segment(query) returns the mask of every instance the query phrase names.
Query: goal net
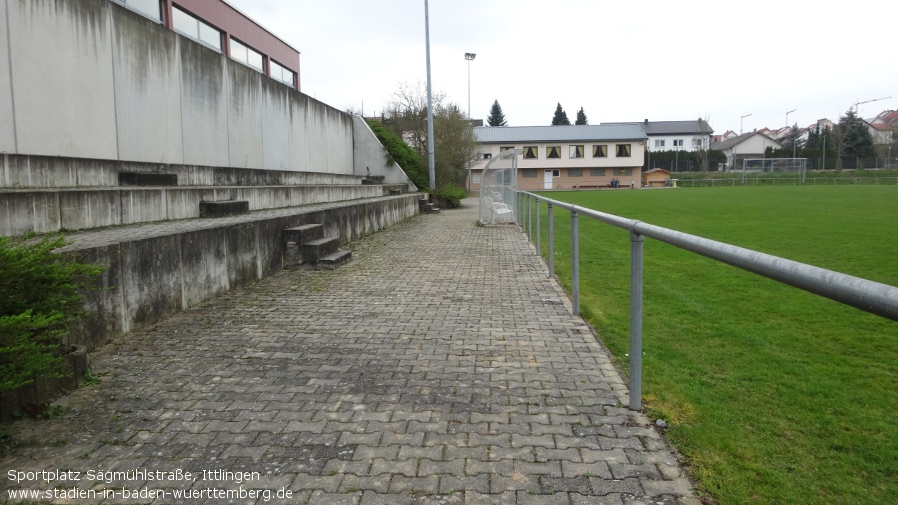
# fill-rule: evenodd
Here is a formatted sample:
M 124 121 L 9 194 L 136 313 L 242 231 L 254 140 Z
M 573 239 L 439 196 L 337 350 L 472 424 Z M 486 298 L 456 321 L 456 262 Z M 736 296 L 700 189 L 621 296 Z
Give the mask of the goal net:
M 764 158 L 760 159 L 754 158 L 743 159 L 743 173 L 770 172 L 791 173 L 804 174 L 807 169 L 807 158 Z

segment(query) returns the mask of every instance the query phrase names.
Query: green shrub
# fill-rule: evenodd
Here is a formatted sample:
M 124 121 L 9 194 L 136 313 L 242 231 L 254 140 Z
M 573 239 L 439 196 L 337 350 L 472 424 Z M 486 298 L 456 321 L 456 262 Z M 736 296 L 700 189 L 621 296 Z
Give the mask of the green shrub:
M 51 234 L 38 241 L 0 237 L 0 393 L 29 384 L 38 376 L 58 377 L 58 370 L 69 336 L 68 325 L 82 315 L 79 309 L 83 297 L 78 290 L 91 286 L 94 278 L 104 269 L 100 266 L 80 263 L 74 255 L 53 252 L 66 244 L 62 234 Z
M 387 152 L 387 161 L 397 163 L 405 172 L 414 184 L 421 190 L 429 186 L 429 176 L 427 168 L 423 160 L 406 142 L 383 126 L 380 122 L 372 120 L 365 120 Z
M 451 186 L 447 185 L 441 187 L 436 190 L 431 192 L 432 195 L 445 200 L 450 208 L 456 208 L 460 206 L 460 201 L 468 196 L 467 191 L 463 188 L 456 186 Z

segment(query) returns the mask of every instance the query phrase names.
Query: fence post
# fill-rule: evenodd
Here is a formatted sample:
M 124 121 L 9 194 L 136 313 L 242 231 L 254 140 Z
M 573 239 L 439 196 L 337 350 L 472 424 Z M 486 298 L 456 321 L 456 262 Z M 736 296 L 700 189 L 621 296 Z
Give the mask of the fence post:
M 548 276 L 550 279 L 554 277 L 554 228 L 553 207 L 552 203 L 548 203 Z
M 532 220 L 533 222 L 532 215 L 532 211 L 531 207 L 532 205 L 531 200 L 532 200 L 530 195 L 527 195 L 527 212 L 528 220 L 527 218 L 528 226 L 528 239 L 532 242 L 533 237 Z
M 538 198 L 535 201 L 536 231 L 536 250 L 539 257 L 541 257 L 541 230 L 540 207 L 540 201 Z
M 571 247 L 572 269 L 572 314 L 576 316 L 580 314 L 579 301 L 579 244 L 578 221 L 578 214 L 575 210 L 571 210 Z
M 643 300 L 643 253 L 644 237 L 631 229 L 630 239 L 631 243 L 630 316 L 630 342 L 629 351 L 630 395 L 629 408 L 636 411 L 641 410 L 642 375 L 642 322 Z

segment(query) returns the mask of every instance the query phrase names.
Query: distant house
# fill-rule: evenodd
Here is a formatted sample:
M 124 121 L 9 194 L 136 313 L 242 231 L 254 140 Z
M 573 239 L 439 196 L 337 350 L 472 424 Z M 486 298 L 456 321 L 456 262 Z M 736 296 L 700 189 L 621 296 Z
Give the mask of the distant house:
M 680 150 L 685 151 L 695 151 L 701 149 L 707 149 L 712 141 L 713 128 L 703 119 L 680 121 L 650 121 L 646 118 L 643 122 L 623 123 L 602 123 L 602 125 L 628 124 L 639 125 L 648 137 L 648 148 L 649 152 Z
M 888 124 L 883 122 L 879 123 L 866 122 L 871 136 L 875 144 L 890 144 L 893 140 L 893 135 L 895 131 L 895 128 Z
M 759 132 L 753 131 L 729 139 L 718 143 L 711 143 L 711 150 L 721 150 L 726 156 L 727 160 L 726 164 L 729 170 L 738 169 L 741 167 L 741 161 L 748 158 L 760 158 L 764 157 L 765 150 L 769 147 L 775 149 L 781 148 L 782 144 Z
M 880 144 L 887 144 L 895 140 L 895 132 L 898 131 L 898 111 L 891 110 L 887 110 L 882 112 L 872 119 L 866 120 L 871 135 L 875 143 Z
M 524 190 L 567 189 L 610 186 L 612 179 L 617 179 L 623 187 L 640 182 L 647 137 L 640 127 L 630 124 L 604 125 L 537 126 L 525 127 L 483 127 L 473 128 L 480 147 L 480 159 L 471 169 L 471 189 L 479 190 L 482 171 L 488 161 L 507 149 L 518 149 L 522 152 L 517 161 L 517 187 Z
M 712 135 L 712 144 L 721 142 L 725 140 L 736 137 L 738 134 L 731 130 L 727 130 L 724 134 L 720 135 Z

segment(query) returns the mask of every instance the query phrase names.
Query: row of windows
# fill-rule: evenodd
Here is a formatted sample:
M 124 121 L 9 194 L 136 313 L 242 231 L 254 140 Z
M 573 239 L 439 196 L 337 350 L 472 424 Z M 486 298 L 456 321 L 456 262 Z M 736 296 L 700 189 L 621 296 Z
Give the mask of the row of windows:
M 612 175 L 617 176 L 632 176 L 632 168 L 621 168 L 619 169 L 612 169 Z M 589 177 L 602 177 L 606 176 L 606 169 L 602 168 L 591 168 L 589 171 Z M 583 177 L 583 169 L 568 168 L 567 173 L 568 177 Z M 538 171 L 535 169 L 524 169 L 522 172 L 522 177 L 527 178 L 536 178 Z M 560 177 L 560 169 L 553 169 L 553 177 Z
M 222 32 L 177 6 L 172 6 L 172 26 L 175 31 L 222 53 Z M 264 73 L 264 58 L 262 54 L 231 37 L 228 39 L 231 58 Z M 161 5 L 159 0 L 115 0 L 161 23 L 162 19 Z M 269 73 L 271 77 L 293 87 L 295 72 L 269 59 Z
M 592 158 L 603 158 L 608 157 L 608 145 L 593 145 L 591 151 Z M 569 158 L 585 158 L 585 145 L 569 145 Z M 630 144 L 616 144 L 615 157 L 631 157 L 632 149 Z M 545 157 L 548 159 L 561 159 L 561 146 L 547 146 L 545 149 Z M 538 159 L 538 146 L 523 146 L 523 159 Z M 510 146 L 501 146 L 500 153 L 515 148 Z M 491 155 L 485 154 L 483 159 L 489 159 Z
M 662 139 L 655 139 L 654 142 L 654 147 L 658 148 L 661 147 L 666 147 L 666 140 Z M 684 139 L 672 139 L 672 147 L 684 147 Z M 697 149 L 702 147 L 703 141 L 702 139 L 692 139 L 692 147 Z

